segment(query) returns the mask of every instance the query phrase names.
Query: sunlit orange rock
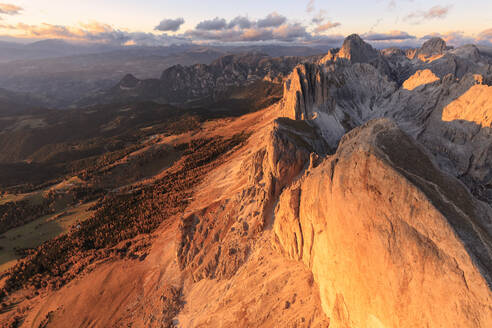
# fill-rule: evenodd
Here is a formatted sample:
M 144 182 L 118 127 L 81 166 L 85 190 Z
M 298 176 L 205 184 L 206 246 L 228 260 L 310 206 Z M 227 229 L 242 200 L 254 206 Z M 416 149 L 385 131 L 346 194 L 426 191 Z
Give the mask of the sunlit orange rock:
M 345 135 L 336 154 L 325 160 L 282 194 L 275 213 L 274 231 L 281 247 L 290 258 L 301 260 L 311 269 L 319 286 L 323 309 L 330 319 L 330 327 L 486 327 L 492 324 L 490 281 L 491 264 L 490 227 L 492 212 L 488 206 L 475 200 L 459 181 L 439 171 L 429 158 L 427 152 L 387 120 L 376 120 Z
M 409 78 L 403 83 L 403 88 L 408 90 L 412 90 L 422 85 L 428 84 L 439 80 L 439 76 L 438 78 L 431 70 L 427 69 L 423 70 L 419 70 Z

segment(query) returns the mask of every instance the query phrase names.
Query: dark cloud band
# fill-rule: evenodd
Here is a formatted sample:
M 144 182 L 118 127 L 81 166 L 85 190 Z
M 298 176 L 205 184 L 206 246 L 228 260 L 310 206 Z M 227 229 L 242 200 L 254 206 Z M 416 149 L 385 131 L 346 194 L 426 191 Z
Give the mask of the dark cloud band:
M 215 18 L 211 20 L 205 20 L 197 24 L 196 29 L 199 30 L 209 31 L 220 30 L 224 29 L 227 27 L 227 23 L 225 19 L 216 17 L 217 18 Z
M 160 22 L 155 28 L 155 30 L 164 31 L 171 31 L 175 32 L 178 31 L 181 26 L 185 22 L 183 18 L 179 18 L 175 19 L 165 19 Z
M 10 4 L 0 3 L 0 14 L 10 15 L 14 15 L 19 14 L 22 10 L 22 8 L 16 5 Z

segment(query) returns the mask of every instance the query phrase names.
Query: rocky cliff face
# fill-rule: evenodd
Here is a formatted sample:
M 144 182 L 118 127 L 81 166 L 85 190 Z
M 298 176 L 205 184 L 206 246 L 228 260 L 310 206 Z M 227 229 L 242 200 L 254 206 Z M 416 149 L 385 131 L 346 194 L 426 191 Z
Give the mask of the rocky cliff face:
M 379 327 L 448 326 L 485 327 L 492 323 L 491 301 L 492 267 L 492 208 L 485 202 L 490 175 L 490 110 L 485 99 L 489 99 L 489 88 L 480 76 L 467 74 L 460 78 L 450 74 L 441 79 L 427 72 L 414 77 L 415 88 L 405 89 L 378 67 L 368 63 L 353 63 L 348 60 L 335 60 L 320 64 L 306 63 L 296 67 L 284 85 L 284 100 L 269 111 L 283 117 L 256 130 L 240 162 L 222 168 L 228 177 L 221 173 L 210 177 L 209 185 L 220 184 L 213 192 L 205 186 L 200 199 L 208 198 L 212 205 L 185 217 L 178 254 L 184 270 L 191 270 L 197 283 L 212 278 L 221 280 L 234 279 L 247 264 L 248 255 L 266 247 L 257 241 L 267 236 L 277 250 L 288 258 L 303 263 L 310 270 L 319 289 L 321 306 L 332 327 Z
M 295 65 L 309 59 L 302 57 L 272 57 L 258 53 L 249 53 L 242 55 L 227 55 L 216 60 L 209 65 L 203 64 L 198 64 L 190 66 L 175 65 L 163 71 L 159 79 L 138 80 L 133 75 L 128 75 L 113 88 L 89 99 L 85 99 L 82 103 L 99 103 L 120 102 L 126 100 L 153 101 L 162 103 L 183 104 L 204 99 L 217 100 L 232 88 L 245 87 L 259 81 L 264 81 L 277 84 L 283 82 L 283 78 L 288 75 Z
M 492 193 L 489 186 L 490 170 L 480 165 L 487 173 L 479 176 L 468 169 L 470 161 L 480 158 L 483 164 L 490 155 L 490 142 L 488 138 L 478 137 L 475 142 L 463 142 L 463 138 L 470 140 L 479 132 L 488 136 L 491 124 L 480 125 L 457 120 L 450 123 L 443 117 L 443 108 L 454 108 L 453 102 L 461 103 L 460 97 L 474 85 L 481 84 L 490 79 L 492 75 L 489 60 L 483 56 L 477 57 L 479 61 L 469 61 L 469 47 L 463 51 L 457 49 L 443 53 L 444 57 L 429 64 L 418 60 L 406 62 L 416 73 L 404 81 L 401 86 L 393 73 L 389 73 L 377 65 L 347 61 L 328 61 L 323 64 L 303 64 L 296 67 L 284 84 L 284 97 L 282 103 L 282 114 L 295 119 L 311 120 L 318 127 L 332 149 L 336 148 L 341 137 L 355 127 L 376 118 L 387 117 L 394 119 L 404 131 L 420 141 L 434 153 L 441 168 L 465 181 L 472 180 L 479 183 L 481 195 Z M 470 104 L 470 112 L 474 112 L 478 117 L 472 120 L 486 120 L 491 114 L 483 99 Z M 442 42 L 434 40 L 422 47 L 424 52 L 431 52 L 437 47 L 440 52 L 444 52 Z M 400 52 L 385 52 L 386 56 L 402 56 Z M 439 78 L 444 71 L 454 72 Z M 487 86 L 482 86 L 481 91 L 489 90 Z M 466 73 L 462 73 L 458 66 L 465 69 Z M 357 48 L 368 50 L 367 46 Z M 417 69 L 423 67 L 429 67 L 422 70 Z M 387 65 L 392 66 L 390 60 Z
M 358 35 L 352 34 L 345 39 L 341 49 L 336 56 L 341 59 L 346 59 L 354 63 L 367 63 L 376 60 L 379 56 L 379 52 L 371 46 L 363 41 Z
M 492 321 L 490 283 L 491 230 L 492 214 L 490 207 L 475 200 L 462 184 L 452 177 L 442 173 L 433 164 L 425 150 L 388 120 L 376 120 L 352 131 L 343 138 L 335 155 L 328 157 L 317 167 L 309 171 L 297 182 L 284 191 L 276 208 L 274 229 L 278 242 L 289 257 L 302 261 L 311 269 L 319 285 L 323 308 L 331 320 L 330 327 L 379 327 L 450 326 L 485 327 Z
M 344 133 L 365 121 L 374 117 L 378 111 L 379 104 L 385 102 L 397 89 L 397 85 L 371 64 L 359 63 L 336 62 L 329 65 L 323 66 L 312 64 L 305 64 L 297 66 L 284 84 L 284 96 L 282 104 L 283 114 L 294 119 L 304 119 L 313 120 L 319 127 L 332 148 L 336 148 L 338 142 Z
M 323 138 L 313 120 L 276 118 L 282 106 L 269 109 L 273 122 L 258 126 L 242 154 L 219 169 L 205 181 L 191 208 L 201 208 L 184 218 L 178 250 L 178 259 L 184 272 L 192 272 L 196 286 L 189 295 L 190 304 L 180 316 L 182 323 L 196 315 L 209 324 L 222 322 L 216 315 L 215 305 L 199 308 L 193 299 L 210 288 L 211 280 L 241 284 L 238 279 L 251 269 L 252 258 L 272 247 L 289 259 L 302 263 L 312 272 L 322 308 L 332 327 L 412 327 L 416 326 L 487 327 L 492 321 L 491 301 L 492 211 L 489 205 L 476 199 L 462 182 L 438 168 L 432 153 L 412 137 L 407 134 L 391 119 L 375 119 L 351 130 L 342 137 L 333 156 L 325 153 L 331 150 L 322 142 Z M 262 293 L 254 286 L 248 285 L 250 293 Z M 262 283 L 259 290 L 264 290 L 269 283 Z
M 311 269 L 319 285 L 322 305 L 332 327 L 370 327 L 453 326 L 484 327 L 491 324 L 492 247 L 491 170 L 492 148 L 490 94 L 491 87 L 482 83 L 490 79 L 490 61 L 470 47 L 449 50 L 441 39 L 432 39 L 425 43 L 412 59 L 404 58 L 402 51 L 383 51 L 384 59 L 392 69 L 390 73 L 359 56 L 344 55 L 348 61 L 340 61 L 335 58 L 315 64 L 297 66 L 285 84 L 281 113 L 297 120 L 306 120 L 315 125 L 336 153 L 328 157 L 317 167 L 309 170 L 282 193 L 275 211 L 275 240 L 287 256 L 302 262 Z M 370 47 L 358 44 L 357 48 L 370 55 Z M 402 82 L 398 80 L 410 72 L 417 72 Z M 354 37 L 350 37 L 345 44 L 353 44 Z
M 448 48 L 444 40 L 438 37 L 436 37 L 428 40 L 429 41 L 424 42 L 420 49 L 417 50 L 415 54 L 417 58 L 425 61 L 437 56 L 443 55 Z
M 340 62 L 361 63 L 370 64 L 380 70 L 390 75 L 390 68 L 387 62 L 383 58 L 381 53 L 369 44 L 363 41 L 361 37 L 356 34 L 352 34 L 345 39 L 341 49 L 333 49 L 329 51 L 327 55 L 322 58 L 319 62 L 321 64 L 326 64 L 332 62 Z
M 205 198 L 209 198 L 211 194 L 217 194 L 214 200 L 198 211 L 186 215 L 180 226 L 180 242 L 177 250 L 178 260 L 182 269 L 190 271 L 195 281 L 207 278 L 231 278 L 246 260 L 249 252 L 262 232 L 271 222 L 274 205 L 283 189 L 288 185 L 317 158 L 326 154 L 327 146 L 324 141 L 306 121 L 293 121 L 280 117 L 268 125 L 252 138 L 263 138 L 262 142 L 252 143 L 248 153 L 239 161 L 231 163 L 223 169 L 229 176 L 215 177 L 223 180 L 219 190 L 213 191 L 207 188 Z

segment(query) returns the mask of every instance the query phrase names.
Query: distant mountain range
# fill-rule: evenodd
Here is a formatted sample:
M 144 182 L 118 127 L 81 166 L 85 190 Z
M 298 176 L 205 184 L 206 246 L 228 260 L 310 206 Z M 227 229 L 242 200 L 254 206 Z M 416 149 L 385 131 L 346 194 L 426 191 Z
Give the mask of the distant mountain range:
M 72 43 L 57 39 L 48 39 L 26 44 L 13 42 L 0 41 L 0 63 L 21 60 L 32 60 L 41 59 L 74 55 L 92 53 L 97 53 L 115 50 L 122 47 L 118 47 L 105 44 L 86 44 Z
M 61 40 L 45 40 L 29 44 L 20 44 L 9 42 L 0 42 L 0 87 L 17 92 L 31 93 L 44 100 L 42 105 L 50 107 L 62 108 L 70 106 L 89 95 L 102 89 L 109 89 L 121 80 L 126 74 L 130 73 L 141 79 L 158 78 L 163 70 L 178 64 L 186 66 L 197 64 L 207 64 L 224 55 L 251 52 L 260 52 L 274 57 L 283 56 L 301 56 L 320 54 L 327 50 L 300 46 L 265 45 L 261 46 L 211 46 L 189 45 L 174 45 L 163 47 L 93 45 L 69 43 Z
M 202 106 L 208 103 L 215 103 L 228 99 L 237 98 L 239 94 L 231 92 L 235 89 L 245 91 L 261 82 L 265 88 L 257 90 L 263 95 L 263 90 L 267 90 L 269 85 L 277 85 L 279 98 L 281 94 L 281 86 L 284 77 L 288 75 L 296 65 L 302 62 L 315 59 L 308 56 L 300 57 L 296 56 L 288 57 L 271 57 L 263 53 L 252 52 L 244 54 L 223 56 L 209 64 L 197 64 L 189 66 L 175 65 L 163 71 L 159 79 L 137 79 L 134 75 L 128 74 L 116 86 L 94 94 L 78 102 L 78 106 L 135 101 L 152 101 L 160 103 L 184 106 Z

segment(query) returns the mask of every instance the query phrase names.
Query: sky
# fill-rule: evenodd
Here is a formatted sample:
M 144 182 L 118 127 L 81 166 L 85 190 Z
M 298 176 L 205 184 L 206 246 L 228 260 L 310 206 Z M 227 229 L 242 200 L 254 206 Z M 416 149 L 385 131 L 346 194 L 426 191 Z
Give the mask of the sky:
M 0 38 L 23 42 L 51 38 L 57 38 L 80 42 L 115 43 L 125 45 L 143 44 L 150 45 L 164 45 L 172 43 L 271 43 L 327 45 L 339 43 L 349 34 L 358 33 L 366 40 L 380 46 L 391 45 L 414 46 L 433 36 L 440 36 L 453 46 L 469 43 L 492 45 L 492 0 L 437 1 L 409 0 L 340 0 L 336 1 L 314 0 L 164 0 L 18 0 L 7 2 L 0 1 Z

